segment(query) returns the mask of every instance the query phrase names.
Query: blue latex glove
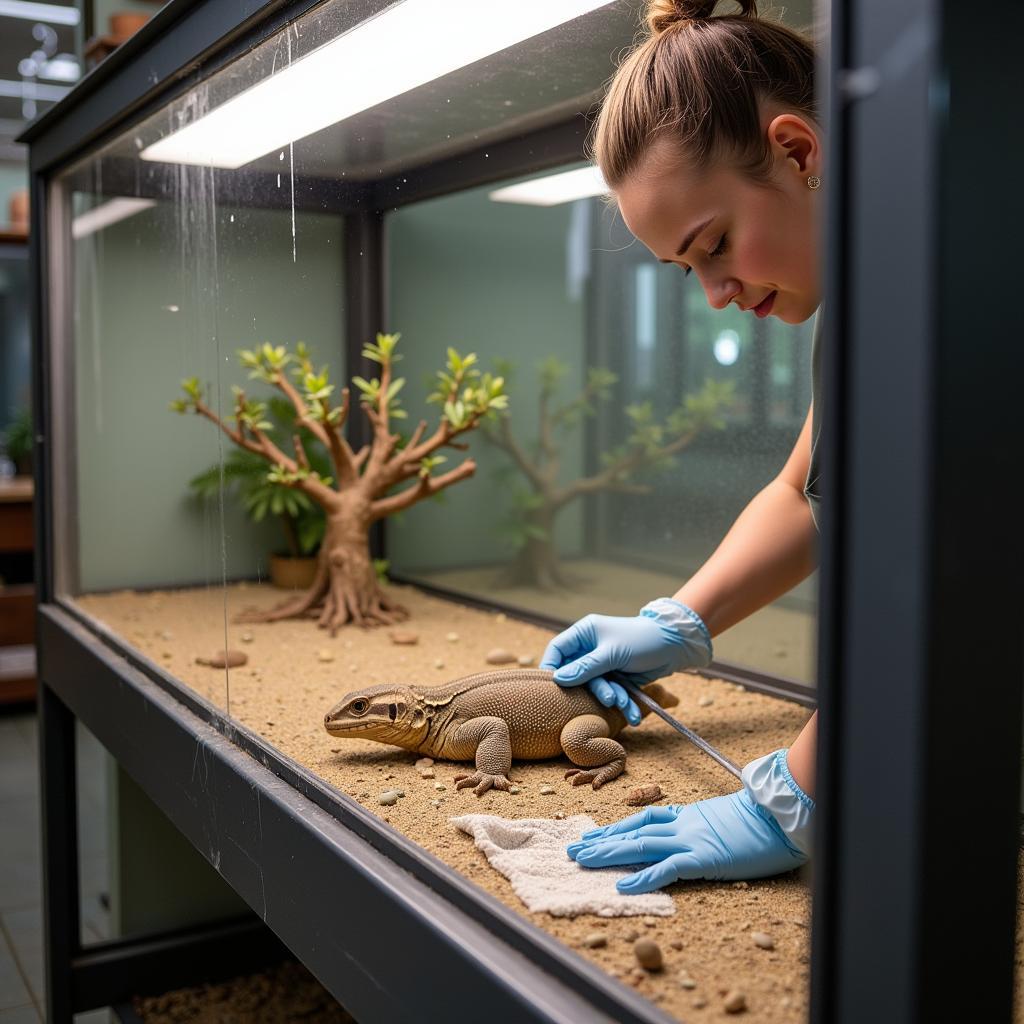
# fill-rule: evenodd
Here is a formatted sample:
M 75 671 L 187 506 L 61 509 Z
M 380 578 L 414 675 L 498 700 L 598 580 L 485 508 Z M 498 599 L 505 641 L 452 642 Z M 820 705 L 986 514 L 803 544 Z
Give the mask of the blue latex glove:
M 616 889 L 625 894 L 639 894 L 653 891 L 678 880 L 723 880 L 750 879 L 779 874 L 803 865 L 808 859 L 814 803 L 799 787 L 790 774 L 783 749 L 751 763 L 743 772 L 744 788 L 735 793 L 690 804 L 652 807 L 608 826 L 589 831 L 567 849 L 568 855 L 587 868 L 647 864 L 651 865 L 618 881 Z
M 587 683 L 596 698 L 606 707 L 619 706 L 630 724 L 635 725 L 642 720 L 639 709 L 621 685 L 606 678 L 607 673 L 620 671 L 639 686 L 686 668 L 706 666 L 713 659 L 710 633 L 697 613 L 671 598 L 660 598 L 645 605 L 639 615 L 631 617 L 588 615 L 555 637 L 546 648 L 539 667 L 554 671 L 554 680 L 565 687 Z

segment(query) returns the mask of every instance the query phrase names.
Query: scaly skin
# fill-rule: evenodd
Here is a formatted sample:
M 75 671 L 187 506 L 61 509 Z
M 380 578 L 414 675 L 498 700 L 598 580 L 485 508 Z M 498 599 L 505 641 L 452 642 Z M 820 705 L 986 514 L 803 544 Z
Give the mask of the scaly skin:
M 535 669 L 503 669 L 471 675 L 439 686 L 423 687 L 412 684 L 388 684 L 351 691 L 325 717 L 325 727 L 332 736 L 370 739 L 439 759 L 458 761 L 475 760 L 476 773 L 456 776 L 458 790 L 472 785 L 477 796 L 492 788 L 508 791 L 511 760 L 541 760 L 565 754 L 577 767 L 565 773 L 574 786 L 590 782 L 595 790 L 624 772 L 626 752 L 614 738 L 628 724 L 618 708 L 604 708 L 585 686 L 563 688 L 554 682 L 550 671 Z M 654 682 L 643 689 L 665 708 L 678 704 L 676 697 Z

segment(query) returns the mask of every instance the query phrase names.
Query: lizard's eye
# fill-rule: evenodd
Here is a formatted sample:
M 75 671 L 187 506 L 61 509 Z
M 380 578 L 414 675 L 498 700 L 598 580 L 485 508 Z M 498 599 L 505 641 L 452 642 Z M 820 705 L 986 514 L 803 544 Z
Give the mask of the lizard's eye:
M 367 700 L 363 699 L 358 699 L 352 703 L 350 709 L 354 714 L 359 715 L 365 714 L 369 705 Z

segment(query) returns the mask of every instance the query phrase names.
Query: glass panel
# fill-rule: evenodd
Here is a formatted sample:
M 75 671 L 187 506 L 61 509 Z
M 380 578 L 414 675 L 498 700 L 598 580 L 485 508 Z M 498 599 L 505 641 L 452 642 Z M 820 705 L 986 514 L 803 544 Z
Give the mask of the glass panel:
M 67 170 L 55 182 L 52 282 L 57 408 L 56 501 L 60 593 L 239 722 L 517 910 L 523 905 L 467 838 L 452 834 L 450 816 L 480 808 L 518 816 L 590 814 L 604 822 L 623 816 L 623 783 L 597 790 L 565 781 L 563 762 L 516 763 L 517 792 L 475 793 L 455 785 L 466 766 L 441 760 L 427 768 L 385 742 L 324 732 L 324 713 L 348 691 L 396 679 L 430 685 L 469 674 L 509 656 L 536 661 L 551 630 L 399 584 L 377 583 L 373 522 L 386 519 L 392 574 L 567 621 L 590 610 L 625 611 L 674 588 L 700 563 L 745 502 L 780 466 L 807 409 L 807 335 L 707 310 L 700 293 L 644 254 L 597 198 L 540 208 L 492 200 L 493 185 L 386 213 L 406 183 L 444 188 L 435 163 L 458 156 L 466 181 L 492 178 L 489 147 L 589 109 L 617 51 L 635 35 L 637 5 L 623 1 L 511 42 L 388 92 L 409 69 L 396 48 L 423 35 L 391 33 L 367 71 L 359 48 L 337 51 L 362 4 L 327 3 Z M 646 980 L 644 992 L 681 1017 L 695 997 L 676 984 L 677 967 L 700 973 L 701 998 L 735 981 L 736 969 L 703 934 L 759 916 L 742 890 L 717 886 L 678 925 L 665 919 L 651 931 L 667 952 L 678 936 L 689 952 Z M 703 680 L 680 690 L 683 717 L 739 761 L 786 743 L 807 715 L 795 705 Z M 752 633 L 722 637 L 719 655 L 802 678 L 809 677 L 810 594 L 769 608 Z M 731 781 L 656 720 L 631 744 L 629 784 L 657 777 L 669 801 L 712 795 Z M 444 445 L 484 398 L 443 384 L 449 403 L 428 403 L 441 371 L 456 377 L 466 369 L 503 374 L 511 406 L 506 437 L 499 418 Z M 803 999 L 800 940 L 786 945 L 785 986 L 743 967 L 743 984 L 761 1006 Z M 271 553 L 288 548 L 317 552 L 313 580 L 268 584 Z M 678 404 L 708 388 L 722 422 L 688 438 Z M 638 436 L 678 462 L 639 465 L 610 492 L 591 482 L 633 458 Z M 808 892 L 792 877 L 771 885 L 779 919 L 806 919 Z M 559 487 L 577 486 L 554 515 L 530 491 L 530 477 L 549 472 Z M 364 359 L 345 364 L 345 321 L 368 323 Z M 594 924 L 539 921 L 577 950 Z M 595 963 L 617 976 L 628 958 L 619 949 L 587 948 Z M 373 218 L 384 212 L 391 265 L 378 262 Z M 387 270 L 391 306 L 382 325 L 371 298 Z M 368 27 L 422 4 L 390 4 Z M 329 51 L 328 78 L 305 77 Z M 511 5 L 502 13 L 538 12 L 558 5 Z M 375 397 L 391 375 L 387 418 Z M 353 392 L 347 423 L 342 424 L 343 385 Z M 227 671 L 214 655 L 225 650 L 236 663 Z
M 485 365 L 504 367 L 511 409 L 507 433 L 494 426 L 472 442 L 481 468 L 477 479 L 403 519 L 389 533 L 388 552 L 395 572 L 414 579 L 565 621 L 593 611 L 630 614 L 652 597 L 672 593 L 706 560 L 746 503 L 780 470 L 810 407 L 810 323 L 793 328 L 773 319 L 759 320 L 734 308 L 712 311 L 696 281 L 655 260 L 597 198 L 544 207 L 495 201 L 490 186 L 402 209 L 390 217 L 392 324 L 416 339 L 402 367 L 411 380 L 428 375 L 436 352 L 449 343 L 477 352 Z M 717 658 L 807 682 L 813 680 L 814 584 L 810 581 L 716 639 Z M 716 420 L 695 432 L 679 408 L 698 396 L 717 405 Z

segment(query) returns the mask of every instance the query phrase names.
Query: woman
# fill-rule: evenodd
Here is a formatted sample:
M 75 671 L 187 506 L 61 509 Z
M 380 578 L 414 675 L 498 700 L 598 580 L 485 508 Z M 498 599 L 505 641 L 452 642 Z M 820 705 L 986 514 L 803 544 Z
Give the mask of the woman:
M 721 309 L 732 303 L 758 317 L 775 316 L 793 325 L 809 319 L 819 307 L 818 230 L 823 149 L 814 103 L 814 53 L 806 38 L 778 24 L 757 20 L 755 0 L 739 0 L 740 14 L 714 17 L 715 0 L 652 0 L 647 7 L 650 35 L 621 65 L 604 100 L 595 135 L 595 156 L 629 229 L 658 259 L 696 275 L 712 308 Z M 618 670 L 641 682 L 711 662 L 713 637 L 781 595 L 812 572 L 816 558 L 816 419 L 812 410 L 781 473 L 750 502 L 709 560 L 673 597 L 653 600 L 635 617 L 587 616 L 551 641 L 542 662 L 563 686 L 587 684 L 606 707 L 616 702 L 635 724 L 640 715 L 623 688 L 603 677 Z M 813 805 L 816 714 L 788 749 L 772 752 L 746 765 L 739 792 L 689 805 L 655 807 L 584 835 L 568 852 L 584 866 L 649 864 L 618 883 L 621 892 L 645 893 L 680 879 L 743 879 L 781 873 L 808 860 Z M 813 399 L 819 395 L 819 345 L 815 331 Z

